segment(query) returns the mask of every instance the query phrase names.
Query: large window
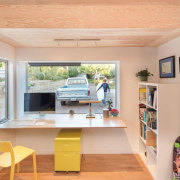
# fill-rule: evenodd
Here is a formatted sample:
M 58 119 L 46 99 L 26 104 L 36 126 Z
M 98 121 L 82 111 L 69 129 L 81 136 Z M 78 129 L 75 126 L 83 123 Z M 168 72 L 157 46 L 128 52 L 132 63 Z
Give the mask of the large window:
M 5 61 L 0 60 L 0 123 L 7 119 L 7 113 L 8 115 L 7 110 L 7 62 Z
M 56 113 L 69 113 L 69 110 L 74 110 L 75 113 L 88 113 L 88 105 L 79 103 L 80 100 L 97 100 L 97 88 L 98 84 L 102 84 L 105 79 L 108 84 L 110 88 L 110 94 L 108 88 L 107 93 L 106 102 L 111 99 L 113 103 L 113 107 L 116 107 L 117 102 L 116 101 L 116 63 L 101 63 L 103 64 L 95 63 L 85 63 L 87 64 L 79 63 L 29 63 L 27 67 L 27 92 L 56 92 Z M 98 104 L 93 104 L 92 107 L 94 113 L 102 113 L 102 109 L 108 107 L 108 104 L 104 105 L 100 103 Z

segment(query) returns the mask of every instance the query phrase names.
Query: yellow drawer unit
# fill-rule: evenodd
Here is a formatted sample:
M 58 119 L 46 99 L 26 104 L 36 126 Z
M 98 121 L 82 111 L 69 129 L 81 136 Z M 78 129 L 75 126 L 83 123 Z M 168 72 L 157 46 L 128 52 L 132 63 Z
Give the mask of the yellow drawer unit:
M 81 159 L 81 149 L 80 147 L 81 129 L 62 129 L 58 134 L 55 139 L 55 171 L 80 171 Z

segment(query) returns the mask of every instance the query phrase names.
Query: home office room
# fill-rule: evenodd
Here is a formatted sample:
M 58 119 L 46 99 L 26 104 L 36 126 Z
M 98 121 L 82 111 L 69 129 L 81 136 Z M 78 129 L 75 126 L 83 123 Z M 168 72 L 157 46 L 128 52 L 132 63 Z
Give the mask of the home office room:
M 54 2 L 30 1 L 0 2 L 0 103 L 0 179 L 5 180 L 22 179 L 40 179 L 44 180 L 53 179 L 65 180 L 82 179 L 94 180 L 98 179 L 109 180 L 118 179 L 127 180 L 132 179 L 161 180 L 180 179 L 178 161 L 180 124 L 179 120 L 180 114 L 179 109 L 180 105 L 179 98 L 180 87 L 179 83 L 180 73 L 179 63 L 180 59 L 179 49 L 180 45 L 180 26 L 179 15 L 180 5 L 178 1 L 154 1 L 150 3 L 146 1 L 125 1 L 119 2 L 115 0 L 111 2 L 102 1 Z

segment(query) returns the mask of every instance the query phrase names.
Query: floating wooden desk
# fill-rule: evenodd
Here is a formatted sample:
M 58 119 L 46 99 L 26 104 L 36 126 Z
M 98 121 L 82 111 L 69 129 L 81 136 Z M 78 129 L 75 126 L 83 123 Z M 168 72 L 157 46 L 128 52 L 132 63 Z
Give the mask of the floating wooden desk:
M 1 124 L 0 125 L 0 129 L 23 129 L 48 128 L 52 129 L 59 128 L 127 128 L 126 124 L 119 118 L 121 117 L 115 117 L 103 118 L 103 115 L 99 114 L 96 114 L 96 117 L 92 119 L 93 118 L 86 118 L 86 114 L 76 114 L 72 115 L 66 114 L 49 114 L 42 117 L 38 115 L 27 115 L 21 118 L 13 120 L 9 120 L 7 123 Z

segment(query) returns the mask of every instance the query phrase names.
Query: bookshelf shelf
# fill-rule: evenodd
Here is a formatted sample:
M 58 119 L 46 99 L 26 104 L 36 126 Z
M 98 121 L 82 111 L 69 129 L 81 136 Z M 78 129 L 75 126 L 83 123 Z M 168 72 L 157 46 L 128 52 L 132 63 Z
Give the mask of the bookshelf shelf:
M 149 105 L 144 101 L 139 101 L 139 104 L 144 104 L 144 105 L 148 107 L 146 108 L 150 108 L 156 110 L 158 109 L 153 107 L 154 106 Z
M 141 122 L 145 125 L 147 125 L 146 122 L 145 122 L 141 120 Z
M 144 139 L 140 136 L 141 141 L 146 145 L 146 140 Z
M 153 106 L 146 104 L 147 107 L 152 109 L 156 110 L 158 109 L 153 107 Z
M 153 129 L 148 126 L 146 127 L 154 133 L 157 134 L 157 130 L 155 129 Z
M 147 148 L 149 151 L 150 152 L 151 152 L 153 156 L 157 157 L 157 152 L 155 152 L 154 147 L 150 146 L 147 146 Z

